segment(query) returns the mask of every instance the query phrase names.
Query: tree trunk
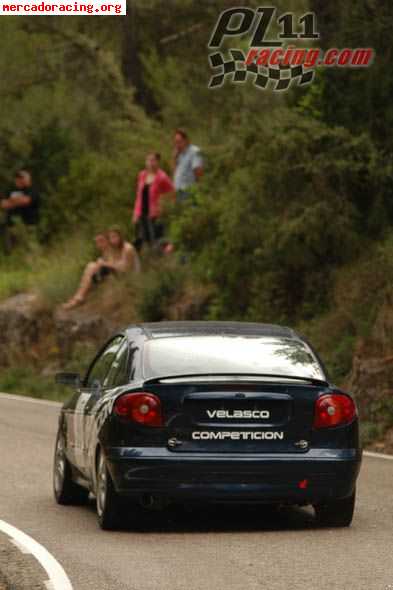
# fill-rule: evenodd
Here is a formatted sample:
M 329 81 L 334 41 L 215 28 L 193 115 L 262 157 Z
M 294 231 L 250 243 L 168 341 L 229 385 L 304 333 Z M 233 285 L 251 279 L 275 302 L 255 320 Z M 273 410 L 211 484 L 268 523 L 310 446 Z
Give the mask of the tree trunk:
M 146 87 L 143 77 L 143 69 L 139 54 L 140 46 L 139 48 L 138 27 L 138 10 L 135 0 L 127 0 L 127 15 L 122 18 L 122 69 L 124 77 L 127 83 L 132 85 L 135 90 L 135 98 L 138 103 L 144 107 L 146 111 L 151 112 L 157 109 L 151 94 Z

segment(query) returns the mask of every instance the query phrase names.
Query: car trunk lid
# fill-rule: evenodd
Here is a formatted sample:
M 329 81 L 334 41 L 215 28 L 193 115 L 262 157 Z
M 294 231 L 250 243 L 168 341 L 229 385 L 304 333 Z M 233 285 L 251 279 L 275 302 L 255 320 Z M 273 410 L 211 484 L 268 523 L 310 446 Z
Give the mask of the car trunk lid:
M 310 444 L 315 400 L 321 390 L 320 386 L 311 383 L 291 381 L 287 383 L 263 382 L 235 382 L 191 383 L 167 382 L 163 381 L 154 385 L 154 392 L 161 398 L 164 408 L 169 449 L 175 453 L 189 452 L 212 453 L 306 453 Z

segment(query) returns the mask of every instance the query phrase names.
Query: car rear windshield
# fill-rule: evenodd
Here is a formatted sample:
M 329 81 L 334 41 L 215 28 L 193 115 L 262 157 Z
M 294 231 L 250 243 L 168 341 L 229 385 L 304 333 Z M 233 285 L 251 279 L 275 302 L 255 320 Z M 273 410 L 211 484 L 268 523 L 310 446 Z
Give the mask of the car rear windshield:
M 250 375 L 272 375 L 286 377 L 299 377 L 307 379 L 327 380 L 318 361 L 308 346 L 300 341 L 282 338 L 253 337 L 203 336 L 194 337 L 177 337 L 153 339 L 145 343 L 144 358 L 144 378 L 153 378 L 188 375 L 223 374 L 230 373 Z

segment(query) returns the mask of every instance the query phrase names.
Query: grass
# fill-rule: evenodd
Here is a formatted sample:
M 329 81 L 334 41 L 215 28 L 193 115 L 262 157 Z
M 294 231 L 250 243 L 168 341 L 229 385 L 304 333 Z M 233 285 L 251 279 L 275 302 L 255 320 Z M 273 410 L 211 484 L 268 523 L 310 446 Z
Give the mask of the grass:
M 91 242 L 82 235 L 79 235 L 51 246 L 50 248 L 41 246 L 34 238 L 30 238 L 24 246 L 25 250 L 21 251 L 20 245 L 10 256 L 0 256 L 0 301 L 22 292 L 38 292 L 49 306 L 54 306 L 64 301 L 72 294 L 78 283 L 82 268 L 91 257 L 93 249 Z
M 47 350 L 46 358 L 37 360 L 33 363 L 31 360 L 26 362 L 24 366 L 20 366 L 20 362 L 14 366 L 2 368 L 0 372 L 0 391 L 13 394 L 22 395 L 43 399 L 57 401 L 64 401 L 72 395 L 72 389 L 55 383 L 55 376 L 57 372 L 74 372 L 84 376 L 91 361 L 96 353 L 97 347 L 88 342 L 75 346 L 72 356 L 68 360 L 62 359 L 55 355 L 51 355 Z
M 0 300 L 3 300 L 19 293 L 25 290 L 28 279 L 28 271 L 19 269 L 21 270 L 8 269 L 0 268 Z
M 34 368 L 28 367 L 11 367 L 13 368 L 2 369 L 0 376 L 0 391 L 12 394 L 29 396 L 39 399 L 58 401 L 64 401 L 71 396 L 71 389 L 55 384 L 54 377 L 46 377 L 39 374 Z
M 55 306 L 65 301 L 72 295 L 78 284 L 82 269 L 88 260 L 91 248 L 82 240 L 78 240 L 64 248 L 59 246 L 47 256 L 41 259 L 39 264 L 35 265 L 28 279 L 27 285 L 28 289 L 39 293 L 45 301 L 51 306 Z

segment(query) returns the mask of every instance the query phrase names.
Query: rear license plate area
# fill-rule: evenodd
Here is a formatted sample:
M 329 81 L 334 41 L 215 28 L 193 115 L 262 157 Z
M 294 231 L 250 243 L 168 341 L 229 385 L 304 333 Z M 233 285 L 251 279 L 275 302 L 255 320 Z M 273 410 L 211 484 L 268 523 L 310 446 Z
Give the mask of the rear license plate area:
M 209 425 L 210 426 L 240 427 L 245 426 L 280 426 L 287 423 L 290 419 L 291 411 L 291 399 L 285 399 L 248 398 L 244 399 L 207 398 L 203 399 L 186 398 L 183 403 L 183 410 L 191 419 L 193 423 L 199 426 Z

